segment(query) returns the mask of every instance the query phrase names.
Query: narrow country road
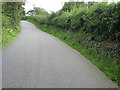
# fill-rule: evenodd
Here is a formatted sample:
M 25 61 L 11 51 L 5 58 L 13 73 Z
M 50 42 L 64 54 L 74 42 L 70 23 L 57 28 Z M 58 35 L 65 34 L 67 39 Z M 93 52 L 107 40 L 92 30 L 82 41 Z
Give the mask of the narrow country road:
M 2 55 L 2 87 L 5 88 L 116 88 L 117 86 L 110 80 L 94 65 L 83 56 L 73 49 L 53 36 L 41 31 L 34 26 L 34 25 L 30 23 L 25 21 L 21 21 L 22 32 L 20 34 L 15 41 L 14 41 L 7 47 L 3 50 Z

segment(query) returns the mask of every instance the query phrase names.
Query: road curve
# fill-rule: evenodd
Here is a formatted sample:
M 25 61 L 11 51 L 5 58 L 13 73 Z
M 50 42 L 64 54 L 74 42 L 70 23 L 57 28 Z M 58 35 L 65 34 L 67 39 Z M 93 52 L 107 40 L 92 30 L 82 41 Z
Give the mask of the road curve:
M 53 36 L 46 33 L 38 29 L 32 24 L 26 21 L 21 21 L 22 32 L 20 34 L 14 42 L 13 42 L 7 47 L 2 51 L 2 88 L 117 88 L 117 86 L 109 79 L 94 65 L 83 56 L 73 49 Z

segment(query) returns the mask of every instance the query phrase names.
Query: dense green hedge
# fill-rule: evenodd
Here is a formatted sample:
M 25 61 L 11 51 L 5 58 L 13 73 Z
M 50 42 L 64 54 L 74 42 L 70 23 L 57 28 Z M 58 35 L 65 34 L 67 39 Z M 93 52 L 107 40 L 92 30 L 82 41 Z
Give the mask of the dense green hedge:
M 119 27 L 120 25 L 119 19 L 120 17 L 120 13 L 119 9 L 120 7 L 120 3 L 113 3 L 109 4 L 105 3 L 95 3 L 92 7 L 88 8 L 88 6 L 78 7 L 80 8 L 74 7 L 70 12 L 66 11 L 64 12 L 60 15 L 51 19 L 49 23 L 53 24 L 53 22 L 56 26 L 61 27 L 63 27 L 68 29 L 72 29 L 73 31 L 77 31 L 82 30 L 88 33 L 92 33 L 95 36 L 99 36 L 101 37 L 97 40 L 105 40 L 103 39 L 115 40 L 120 41 L 120 33 L 118 25 Z
M 53 13 L 48 17 L 44 17 L 46 16 L 40 18 L 40 16 L 34 16 L 28 17 L 34 20 L 39 23 L 45 23 L 49 25 L 53 25 L 59 27 L 69 30 L 76 31 L 86 31 L 84 32 L 93 34 L 93 39 L 94 39 L 98 41 L 109 40 L 120 41 L 120 33 L 119 29 L 120 23 L 119 19 L 120 17 L 120 12 L 119 7 L 120 9 L 120 3 L 111 3 L 109 4 L 104 2 L 98 3 L 96 2 L 91 5 L 90 1 L 88 4 L 78 2 L 78 5 L 77 3 L 73 4 L 70 2 L 66 3 L 67 7 L 64 5 L 64 7 L 59 11 L 55 13 Z

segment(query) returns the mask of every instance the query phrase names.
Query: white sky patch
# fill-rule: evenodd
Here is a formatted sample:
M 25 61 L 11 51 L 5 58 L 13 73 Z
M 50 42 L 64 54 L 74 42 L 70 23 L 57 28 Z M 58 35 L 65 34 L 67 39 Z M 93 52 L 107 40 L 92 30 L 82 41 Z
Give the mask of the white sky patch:
M 33 9 L 33 5 L 34 3 L 35 7 L 39 7 L 43 8 L 48 12 L 54 11 L 55 12 L 61 9 L 64 4 L 64 2 L 70 1 L 68 0 L 27 0 L 25 6 L 24 5 L 25 9 L 26 12 L 32 9 Z M 104 1 L 112 2 L 116 2 L 120 1 L 120 0 L 73 0 L 75 1 L 82 1 L 86 2 L 91 1 L 101 1 L 99 2 Z M 72 0 L 71 0 L 71 1 L 72 1 Z

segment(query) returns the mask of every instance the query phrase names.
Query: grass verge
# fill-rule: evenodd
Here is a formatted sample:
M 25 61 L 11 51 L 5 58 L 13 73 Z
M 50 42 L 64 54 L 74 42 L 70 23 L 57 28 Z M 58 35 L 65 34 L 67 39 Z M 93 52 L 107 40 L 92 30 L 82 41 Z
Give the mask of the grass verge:
M 0 46 L 0 49 L 2 49 L 6 47 L 17 37 L 20 32 L 21 29 L 20 26 L 19 27 L 18 25 L 16 30 L 10 29 L 12 28 L 7 28 L 1 31 L 3 32 L 1 32 L 2 38 L 2 42 Z

